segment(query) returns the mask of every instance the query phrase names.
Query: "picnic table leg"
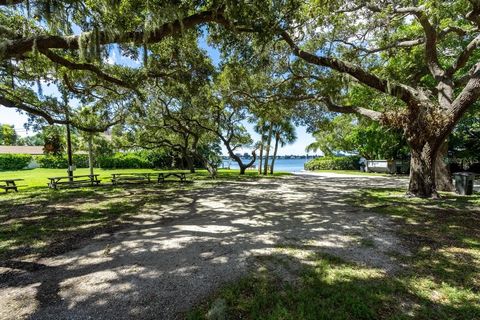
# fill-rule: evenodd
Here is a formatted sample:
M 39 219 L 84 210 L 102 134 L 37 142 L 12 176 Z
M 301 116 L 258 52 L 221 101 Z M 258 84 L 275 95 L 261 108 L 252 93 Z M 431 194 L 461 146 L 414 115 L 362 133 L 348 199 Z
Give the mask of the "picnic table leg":
M 18 190 L 14 181 L 7 181 L 7 186 L 6 190 L 8 193 L 8 189 L 12 189 L 16 192 L 18 192 Z M 9 187 L 11 188 L 8 188 Z

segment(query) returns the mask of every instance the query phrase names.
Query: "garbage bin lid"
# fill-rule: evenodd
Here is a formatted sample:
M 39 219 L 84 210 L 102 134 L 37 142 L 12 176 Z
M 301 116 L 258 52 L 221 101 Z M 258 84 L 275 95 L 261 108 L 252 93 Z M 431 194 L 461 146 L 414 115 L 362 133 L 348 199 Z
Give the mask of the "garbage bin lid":
M 453 173 L 453 175 L 464 176 L 475 176 L 478 174 L 471 172 L 455 172 L 457 173 Z

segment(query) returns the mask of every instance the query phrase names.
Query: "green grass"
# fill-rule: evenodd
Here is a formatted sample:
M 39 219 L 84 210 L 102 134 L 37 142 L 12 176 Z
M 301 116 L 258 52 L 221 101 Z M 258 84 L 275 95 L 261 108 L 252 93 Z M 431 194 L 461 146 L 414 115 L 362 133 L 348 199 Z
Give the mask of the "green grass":
M 67 175 L 66 169 L 53 169 L 35 168 L 37 169 L 13 171 L 0 171 L 0 180 L 13 178 L 24 179 L 24 181 L 20 181 L 16 184 L 22 185 L 20 190 L 28 188 L 43 187 L 47 187 L 48 179 L 50 177 L 65 176 Z M 241 176 L 238 170 L 232 170 L 220 169 L 218 173 L 218 180 L 236 180 L 253 179 L 261 177 L 266 177 L 268 178 L 289 175 L 289 173 L 283 172 L 275 172 L 273 176 L 262 176 L 258 175 L 257 171 L 247 171 L 245 175 Z M 168 170 L 135 169 L 113 169 L 109 170 L 101 169 L 95 169 L 94 173 L 100 175 L 99 177 L 102 181 L 102 183 L 110 183 L 112 173 L 125 173 L 168 172 Z M 207 170 L 198 170 L 195 174 L 188 175 L 188 177 L 194 180 L 203 180 L 210 179 Z M 74 175 L 85 175 L 89 174 L 89 168 L 80 168 L 75 171 Z M 173 170 L 176 172 L 189 172 L 186 170 Z
M 390 176 L 389 174 L 383 173 L 364 172 L 357 170 L 315 170 L 312 172 L 326 173 L 330 173 L 345 174 L 349 175 L 366 176 Z
M 143 212 L 143 208 L 152 206 L 161 211 L 161 206 L 168 206 L 177 192 L 188 192 L 193 189 L 207 187 L 214 183 L 224 183 L 230 181 L 256 179 L 260 177 L 256 172 L 249 172 L 242 177 L 237 170 L 220 170 L 218 179 L 212 180 L 206 170 L 198 170 L 197 173 L 187 176 L 198 183 L 181 183 L 177 182 L 161 184 L 151 183 L 130 184 L 111 186 L 111 173 L 132 172 L 166 172 L 141 169 L 94 170 L 101 176 L 102 184 L 98 187 L 64 188 L 53 190 L 47 188 L 48 177 L 65 176 L 67 172 L 63 169 L 33 169 L 31 170 L 9 171 L 0 172 L 0 179 L 15 178 L 24 179 L 18 193 L 12 192 L 0 194 L 0 259 L 12 259 L 27 256 L 47 256 L 67 251 L 84 240 L 88 240 L 97 234 L 117 230 L 128 225 L 133 217 Z M 88 169 L 77 169 L 75 175 L 89 174 Z M 281 172 L 267 178 L 283 176 L 288 174 Z
M 397 273 L 387 273 L 380 270 L 354 264 L 326 255 L 315 254 L 301 260 L 293 252 L 302 248 L 281 248 L 273 256 L 265 257 L 257 270 L 247 277 L 226 286 L 207 301 L 188 314 L 189 319 L 206 319 L 213 314 L 225 314 L 234 319 L 410 319 L 480 319 L 480 194 L 468 197 L 444 193 L 442 201 L 426 199 L 408 199 L 402 189 L 368 189 L 360 191 L 347 200 L 351 204 L 391 217 L 397 223 L 399 235 L 411 251 L 411 255 L 391 255 L 402 267 Z M 278 273 L 272 266 L 289 266 L 289 274 L 298 280 L 292 283 L 285 281 L 285 273 Z M 368 240 L 361 244 L 368 247 L 372 244 Z
M 287 283 L 279 276 L 265 268 L 261 267 L 259 271 L 233 284 L 226 286 L 214 299 L 212 303 L 205 304 L 190 313 L 186 319 L 206 319 L 213 313 L 229 315 L 233 319 L 310 319 L 314 320 L 319 319 L 377 319 L 381 313 L 388 312 L 385 305 L 396 303 L 395 294 L 402 285 L 395 283 L 384 283 L 385 275 L 380 270 L 364 268 L 345 262 L 332 256 L 316 254 L 308 258 L 309 266 L 304 266 L 298 275 L 298 283 Z M 212 306 L 219 305 L 218 301 L 223 301 L 224 306 L 223 310 L 215 310 Z

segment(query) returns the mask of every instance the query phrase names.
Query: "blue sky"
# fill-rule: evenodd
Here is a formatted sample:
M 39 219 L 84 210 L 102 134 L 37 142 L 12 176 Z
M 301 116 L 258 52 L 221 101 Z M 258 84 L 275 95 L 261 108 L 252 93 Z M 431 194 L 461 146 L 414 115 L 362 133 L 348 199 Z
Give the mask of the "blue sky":
M 32 135 L 35 132 L 27 131 L 24 127 L 24 125 L 27 121 L 27 116 L 16 111 L 16 110 L 0 106 L 0 123 L 5 124 L 12 124 L 20 136 Z M 314 138 L 307 132 L 305 127 L 296 127 L 297 141 L 293 144 L 280 148 L 278 154 L 281 155 L 291 155 L 289 154 L 301 155 L 305 154 L 305 150 L 306 146 L 314 141 Z M 121 56 L 121 55 L 117 49 L 112 49 L 110 53 L 109 63 L 115 63 L 135 67 L 139 66 L 139 62 Z M 200 47 L 206 50 L 215 65 L 218 65 L 220 59 L 220 55 L 218 51 L 206 43 L 205 38 L 201 37 L 199 41 Z M 253 130 L 253 124 L 245 123 L 246 127 L 251 134 L 254 141 L 259 141 L 259 136 Z M 55 94 L 50 86 L 43 89 L 45 94 Z M 228 154 L 223 146 L 222 147 L 223 154 Z M 238 150 L 241 152 L 245 152 L 250 150 Z

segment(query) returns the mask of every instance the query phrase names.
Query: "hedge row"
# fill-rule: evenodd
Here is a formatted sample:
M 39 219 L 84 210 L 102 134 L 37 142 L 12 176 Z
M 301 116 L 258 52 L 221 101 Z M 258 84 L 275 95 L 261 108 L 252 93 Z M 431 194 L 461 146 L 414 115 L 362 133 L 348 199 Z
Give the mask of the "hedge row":
M 152 168 L 153 164 L 146 157 L 136 153 L 125 153 L 127 154 L 118 153 L 111 156 L 101 156 L 96 159 L 94 166 L 106 169 L 133 168 Z M 68 163 L 67 156 L 58 156 L 42 155 L 35 158 L 41 168 L 68 168 Z M 73 159 L 74 165 L 78 168 L 88 168 L 89 165 L 88 160 L 88 155 L 78 155 L 74 154 Z
M 117 153 L 111 156 L 101 156 L 96 159 L 95 166 L 106 169 L 117 169 L 124 168 L 128 169 L 139 168 L 161 168 L 168 167 L 171 162 L 171 157 L 165 154 L 154 152 L 138 152 L 136 153 Z M 67 155 L 58 156 L 48 155 L 41 155 L 33 157 L 31 155 L 17 154 L 0 155 L 0 170 L 19 170 L 25 168 L 34 158 L 40 167 L 45 168 L 66 169 L 68 165 Z M 73 162 L 77 168 L 88 168 L 89 164 L 88 159 L 88 155 L 84 154 L 73 154 Z
M 347 157 L 328 157 L 316 158 L 307 162 L 304 166 L 306 170 L 359 170 L 359 164 L 360 156 L 349 156 Z
M 98 157 L 98 163 L 101 168 L 107 169 L 130 168 L 153 168 L 154 166 L 151 160 L 147 158 L 144 154 L 138 153 L 116 153 L 115 155 L 111 156 Z
M 66 155 L 59 156 L 47 155 L 41 155 L 35 157 L 36 162 L 38 163 L 40 167 L 45 168 L 65 169 L 68 168 L 68 159 Z M 89 168 L 88 155 L 82 154 L 73 154 L 73 161 L 74 165 L 78 168 Z
M 0 170 L 19 170 L 24 168 L 27 167 L 33 158 L 31 155 L 21 154 L 0 154 Z

